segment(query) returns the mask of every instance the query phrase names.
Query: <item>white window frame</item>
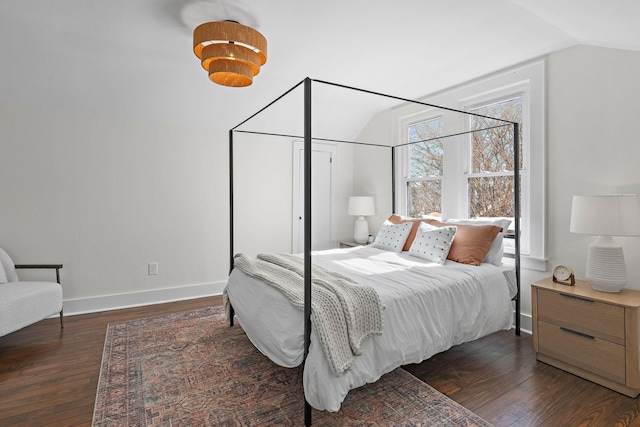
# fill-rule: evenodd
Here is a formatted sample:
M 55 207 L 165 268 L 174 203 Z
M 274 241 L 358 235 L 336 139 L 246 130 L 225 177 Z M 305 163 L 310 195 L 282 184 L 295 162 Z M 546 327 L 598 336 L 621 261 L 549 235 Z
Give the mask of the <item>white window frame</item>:
M 407 213 L 408 199 L 407 195 L 409 181 L 428 181 L 437 180 L 441 181 L 441 191 L 443 191 L 445 179 L 445 172 L 443 164 L 443 174 L 437 177 L 427 177 L 418 179 L 409 177 L 409 152 L 408 147 L 397 151 L 401 159 L 396 159 L 396 165 L 399 166 L 399 171 L 401 190 L 396 193 L 398 194 L 397 201 L 401 207 L 401 212 L 406 215 Z M 441 113 L 436 111 L 431 110 L 413 116 L 407 117 L 403 120 L 401 141 L 408 142 L 409 138 L 408 131 L 409 127 L 418 123 L 438 119 L 444 119 Z M 443 163 L 446 156 L 446 150 L 443 155 Z
M 458 110 L 468 111 L 476 107 L 505 99 L 517 95 L 523 97 L 523 113 L 524 129 L 522 129 L 523 159 L 521 194 L 521 267 L 546 271 L 545 230 L 545 106 L 545 60 L 540 60 L 500 72 L 490 76 L 440 93 L 420 100 L 435 105 L 442 105 Z M 442 181 L 442 213 L 444 218 L 464 218 L 468 216 L 468 182 L 470 163 L 470 147 L 468 134 L 444 139 L 444 165 Z M 423 111 L 414 105 L 406 108 L 398 108 L 394 111 L 400 143 L 408 142 L 407 129 L 409 124 L 443 115 L 441 111 L 422 106 Z M 407 150 L 398 148 L 396 155 L 396 205 L 400 214 L 406 214 L 406 180 L 408 164 Z M 453 134 L 456 129 L 469 130 L 469 121 L 458 113 L 445 114 L 444 135 Z
M 520 225 L 522 230 L 520 243 L 521 255 L 529 255 L 531 251 L 531 232 L 531 218 L 529 214 L 530 210 L 531 190 L 529 183 L 530 179 L 530 158 L 531 152 L 530 136 L 531 122 L 529 85 L 525 82 L 517 85 L 499 89 L 493 92 L 466 100 L 462 107 L 463 111 L 470 111 L 480 107 L 518 97 L 522 97 L 522 119 L 524 126 L 519 128 L 522 144 L 522 167 L 520 171 L 521 184 L 521 201 L 520 208 L 522 221 Z M 466 134 L 465 139 L 465 146 L 462 151 L 465 169 L 463 171 L 464 179 L 460 180 L 465 186 L 461 190 L 466 196 L 461 202 L 461 208 L 466 216 L 469 211 L 468 180 L 473 177 L 486 177 L 492 175 L 488 173 L 474 173 L 470 172 L 471 164 L 471 153 L 470 134 Z M 505 247 L 505 252 L 514 254 L 513 248 Z M 465 129 L 470 130 L 469 121 L 467 117 Z M 494 174 L 500 176 L 504 174 Z

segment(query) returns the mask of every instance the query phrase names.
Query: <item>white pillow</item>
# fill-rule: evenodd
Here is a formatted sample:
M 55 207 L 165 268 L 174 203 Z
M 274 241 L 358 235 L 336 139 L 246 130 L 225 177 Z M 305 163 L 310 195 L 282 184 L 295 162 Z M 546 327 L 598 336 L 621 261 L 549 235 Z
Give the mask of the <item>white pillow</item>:
M 492 264 L 498 266 L 502 266 L 503 264 L 502 260 L 504 252 L 503 245 L 504 237 L 504 233 L 499 233 L 494 239 L 490 248 L 482 262 Z
M 441 264 L 445 264 L 450 248 L 456 232 L 456 226 L 450 226 L 438 227 L 422 222 L 419 226 L 414 240 L 408 252 L 408 254 Z
M 448 219 L 442 222 L 455 224 L 474 225 L 494 225 L 502 228 L 502 232 L 495 237 L 490 248 L 482 262 L 484 263 L 488 263 L 498 266 L 503 265 L 502 261 L 503 255 L 503 243 L 504 237 L 512 221 L 510 219 L 498 218 L 494 219 L 488 218 L 482 218 L 478 219 Z
M 8 281 L 6 275 L 2 262 L 0 262 L 0 284 L 5 283 Z
M 387 220 L 382 225 L 372 245 L 371 246 L 375 248 L 397 252 L 401 252 L 413 225 L 412 221 L 399 224 L 394 224 Z
M 476 225 L 494 225 L 502 228 L 502 233 L 507 233 L 508 229 L 512 222 L 512 220 L 504 218 L 471 218 L 469 219 L 451 219 L 441 220 L 441 222 L 451 223 L 455 224 Z

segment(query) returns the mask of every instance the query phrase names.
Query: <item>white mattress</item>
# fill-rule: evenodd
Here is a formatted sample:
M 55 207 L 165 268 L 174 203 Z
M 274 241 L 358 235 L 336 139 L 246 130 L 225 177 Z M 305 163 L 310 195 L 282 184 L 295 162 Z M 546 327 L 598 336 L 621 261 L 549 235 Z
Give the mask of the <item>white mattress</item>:
M 512 297 L 516 294 L 515 277 L 512 267 L 485 264 L 473 266 L 448 261 L 442 266 L 402 253 L 395 253 L 368 247 L 344 248 L 313 253 L 313 263 L 351 277 L 361 284 L 374 287 L 385 306 L 383 334 L 365 340 L 361 355 L 356 356 L 351 368 L 339 377 L 332 373 L 312 328 L 310 351 L 304 367 L 305 398 L 315 409 L 337 411 L 350 390 L 376 380 L 385 373 L 405 364 L 420 362 L 457 344 L 473 340 L 502 329 L 509 329 L 512 324 Z M 283 295 L 273 288 L 235 268 L 230 277 L 226 291 L 239 321 L 252 343 L 264 354 L 280 366 L 293 367 L 302 363 L 304 345 L 303 312 L 294 308 Z

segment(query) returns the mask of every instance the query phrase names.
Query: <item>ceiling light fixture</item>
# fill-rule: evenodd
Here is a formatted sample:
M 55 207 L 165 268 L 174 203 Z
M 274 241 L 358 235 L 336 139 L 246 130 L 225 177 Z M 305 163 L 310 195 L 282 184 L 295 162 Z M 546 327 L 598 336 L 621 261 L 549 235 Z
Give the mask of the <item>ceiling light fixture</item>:
M 193 46 L 195 55 L 201 60 L 202 67 L 209 73 L 210 80 L 221 85 L 235 87 L 242 87 L 252 85 L 253 77 L 260 72 L 260 68 L 267 61 L 267 42 L 265 37 L 256 30 L 233 21 L 216 21 L 202 24 L 196 27 L 193 33 Z

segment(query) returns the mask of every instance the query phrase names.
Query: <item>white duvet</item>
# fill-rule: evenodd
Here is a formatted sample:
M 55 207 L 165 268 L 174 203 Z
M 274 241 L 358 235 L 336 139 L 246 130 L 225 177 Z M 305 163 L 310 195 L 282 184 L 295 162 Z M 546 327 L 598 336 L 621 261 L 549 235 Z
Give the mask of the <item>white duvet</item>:
M 449 261 L 443 266 L 401 253 L 395 253 L 368 247 L 313 252 L 312 263 L 351 277 L 361 284 L 374 287 L 385 306 L 383 335 L 368 338 L 363 344 L 362 353 L 356 357 L 351 368 L 339 376 L 333 374 L 312 328 L 310 349 L 304 368 L 304 390 L 307 401 L 316 409 L 338 411 L 349 390 L 377 380 L 384 374 L 402 365 L 420 362 L 457 344 L 473 340 L 494 332 L 512 327 L 512 299 L 516 292 L 513 267 L 499 267 L 489 264 L 472 266 Z M 230 276 L 226 291 L 240 323 L 251 341 L 263 353 L 280 366 L 293 367 L 302 363 L 304 345 L 303 312 L 296 309 L 277 290 L 235 268 Z

